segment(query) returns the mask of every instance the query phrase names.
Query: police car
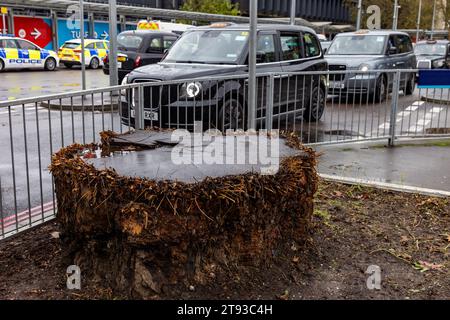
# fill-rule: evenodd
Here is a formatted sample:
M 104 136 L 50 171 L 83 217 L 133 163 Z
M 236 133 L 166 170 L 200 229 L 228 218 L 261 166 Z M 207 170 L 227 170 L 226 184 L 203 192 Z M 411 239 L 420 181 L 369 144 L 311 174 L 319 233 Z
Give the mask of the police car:
M 59 59 L 56 52 L 44 49 L 27 40 L 11 35 L 0 35 L 0 71 L 11 69 L 44 69 L 50 71 L 56 70 L 59 65 Z
M 85 53 L 85 65 L 92 69 L 97 69 L 103 65 L 103 59 L 107 56 L 109 49 L 109 42 L 105 40 L 91 39 L 84 39 Z M 76 39 L 65 42 L 58 51 L 58 55 L 62 64 L 64 64 L 67 68 L 71 68 L 75 65 L 81 65 L 81 39 Z

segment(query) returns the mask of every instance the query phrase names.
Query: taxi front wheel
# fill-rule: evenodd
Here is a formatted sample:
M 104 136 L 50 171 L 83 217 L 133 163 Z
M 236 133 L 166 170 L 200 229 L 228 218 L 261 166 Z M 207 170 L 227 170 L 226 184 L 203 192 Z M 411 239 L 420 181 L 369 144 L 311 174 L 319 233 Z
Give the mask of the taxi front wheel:
M 56 69 L 56 60 L 52 58 L 50 58 L 46 60 L 45 65 L 45 70 L 50 71 L 55 71 Z
M 4 70 L 4 63 L 1 59 L 0 62 L 0 72 Z

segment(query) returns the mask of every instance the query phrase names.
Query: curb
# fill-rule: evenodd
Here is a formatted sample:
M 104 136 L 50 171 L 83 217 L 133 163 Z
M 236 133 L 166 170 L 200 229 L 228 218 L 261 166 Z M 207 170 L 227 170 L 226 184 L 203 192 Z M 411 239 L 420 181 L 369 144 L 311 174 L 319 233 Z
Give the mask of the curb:
M 91 99 L 86 99 L 84 104 L 80 101 L 81 99 L 74 100 L 66 99 L 61 100 L 61 104 L 59 100 L 45 101 L 41 102 L 40 106 L 51 110 L 74 111 L 87 111 L 85 112 L 94 111 L 99 111 L 107 113 L 110 112 L 117 112 L 119 109 L 119 102 L 111 102 L 110 100 L 100 101 L 94 101 L 93 103 Z
M 450 103 L 450 101 L 446 100 L 439 99 L 426 97 L 427 96 L 423 96 L 419 99 L 422 101 L 429 103 L 445 105 L 449 105 Z
M 385 190 L 402 192 L 432 196 L 439 197 L 450 197 L 450 192 L 448 191 L 416 187 L 390 183 L 383 182 L 371 180 L 346 177 L 337 176 L 319 173 L 319 176 L 323 179 L 329 181 L 336 182 L 353 185 L 361 185 L 369 187 L 373 187 Z

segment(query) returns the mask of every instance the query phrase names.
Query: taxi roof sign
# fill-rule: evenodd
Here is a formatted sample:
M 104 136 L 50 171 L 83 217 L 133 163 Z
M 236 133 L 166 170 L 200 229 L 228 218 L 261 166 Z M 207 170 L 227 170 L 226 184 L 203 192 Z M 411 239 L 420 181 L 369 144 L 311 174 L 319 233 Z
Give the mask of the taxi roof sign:
M 0 13 L 3 14 L 7 14 L 8 12 L 8 8 L 6 7 L 1 7 L 0 9 Z
M 217 23 L 212 23 L 210 26 L 210 27 L 215 28 L 224 28 L 232 25 L 235 23 L 227 22 L 215 22 Z
M 150 22 L 146 20 L 142 20 L 140 21 L 139 21 L 137 26 L 137 30 L 160 30 L 160 27 L 159 22 L 155 21 L 150 21 Z

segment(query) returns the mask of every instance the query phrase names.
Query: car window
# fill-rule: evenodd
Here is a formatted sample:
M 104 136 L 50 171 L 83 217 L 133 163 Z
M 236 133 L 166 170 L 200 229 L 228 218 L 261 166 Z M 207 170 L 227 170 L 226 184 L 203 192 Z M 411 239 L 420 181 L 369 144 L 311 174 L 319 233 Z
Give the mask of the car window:
M 302 58 L 301 52 L 300 39 L 300 35 L 298 34 L 289 34 L 281 33 L 280 35 L 282 54 L 282 60 L 286 61 L 287 60 L 294 60 Z
M 96 44 L 96 48 L 99 49 L 105 49 L 105 46 L 103 42 L 99 42 L 97 43 Z
M 92 43 L 84 46 L 86 47 L 84 48 L 89 49 L 95 49 L 95 45 L 96 44 Z
M 388 46 L 387 51 L 388 49 L 388 53 L 390 53 L 390 48 L 395 47 L 396 47 L 396 43 L 395 36 L 390 36 L 388 42 Z M 391 54 L 398 54 L 398 47 L 396 51 L 396 52 Z
M 397 38 L 397 42 L 398 52 L 401 53 L 408 53 L 413 51 L 413 48 L 412 43 L 409 37 L 405 35 L 398 35 Z
M 159 37 L 155 38 L 153 38 L 150 43 L 149 48 L 147 51 L 150 52 L 161 52 L 163 51 L 162 47 L 162 39 Z
M 248 43 L 249 31 L 218 29 L 216 30 L 195 30 L 186 32 L 180 39 L 176 41 L 164 60 L 166 62 L 191 63 L 198 63 L 196 62 L 216 64 L 214 63 L 231 64 L 238 64 L 239 58 L 243 56 Z
M 274 35 L 258 35 L 257 51 L 265 54 L 264 62 L 263 60 L 261 63 L 268 63 L 277 61 L 276 56 L 276 51 L 275 46 Z
M 69 49 L 75 49 L 79 47 L 80 47 L 80 43 L 68 42 L 63 44 L 62 48 Z
M 23 40 L 17 40 L 18 43 L 20 48 L 24 50 L 39 50 L 39 48 L 33 44 L 27 41 Z
M 5 39 L 7 40 L 3 40 L 3 47 L 5 48 L 9 48 L 14 49 L 18 48 L 16 41 L 13 39 Z
M 164 37 L 164 49 L 170 49 L 175 41 L 176 41 L 177 38 L 171 37 Z
M 320 45 L 316 38 L 313 34 L 309 33 L 304 33 L 303 38 L 304 38 L 305 54 L 306 58 L 318 56 L 321 54 Z
M 127 50 L 132 51 L 136 51 L 140 48 L 143 41 L 143 39 L 141 35 L 130 34 L 124 33 L 126 34 L 119 34 L 117 39 L 118 45 L 118 47 Z

